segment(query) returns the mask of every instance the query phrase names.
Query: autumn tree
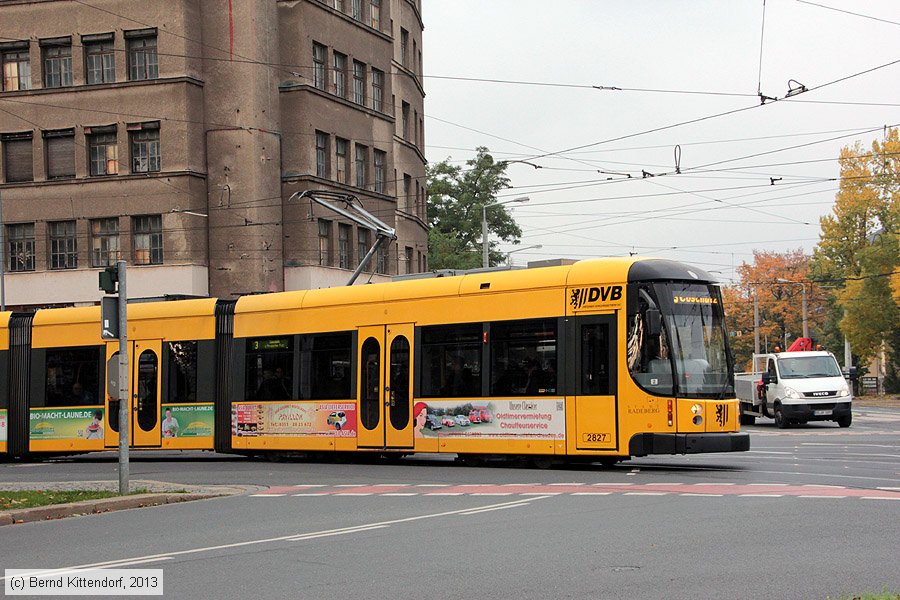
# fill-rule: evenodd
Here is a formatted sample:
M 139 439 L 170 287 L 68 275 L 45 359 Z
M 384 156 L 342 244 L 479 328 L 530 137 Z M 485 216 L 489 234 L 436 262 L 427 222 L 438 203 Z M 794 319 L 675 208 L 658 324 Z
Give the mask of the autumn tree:
M 812 272 L 816 279 L 832 282 L 838 289 L 835 310 L 839 312 L 840 329 L 849 340 L 854 351 L 863 365 L 880 350 L 885 341 L 900 337 L 900 280 L 897 276 L 900 254 L 898 250 L 898 228 L 900 224 L 900 140 L 896 129 L 888 129 L 881 142 L 875 140 L 868 151 L 858 143 L 843 149 L 840 158 L 841 179 L 832 213 L 821 218 L 821 239 L 814 253 Z M 891 349 L 894 371 L 900 357 L 900 347 Z
M 430 227 L 429 236 L 429 265 L 434 269 L 468 269 L 482 266 L 482 245 L 481 240 L 483 207 L 487 206 L 487 221 L 489 231 L 505 242 L 518 243 L 521 235 L 521 230 L 505 207 L 497 202 L 497 193 L 511 186 L 506 174 L 507 162 L 495 161 L 487 148 L 479 146 L 476 150 L 476 156 L 466 162 L 466 168 L 452 164 L 447 160 L 427 167 L 428 191 L 427 208 Z M 490 264 L 497 264 L 502 261 L 504 254 L 495 249 L 496 242 L 490 241 Z
M 724 288 L 723 293 L 729 331 L 732 333 L 731 344 L 737 370 L 749 369 L 754 346 L 754 295 L 758 299 L 761 351 L 771 351 L 776 346 L 784 346 L 802 335 L 802 294 L 805 285 L 807 298 L 807 321 L 811 337 L 821 340 L 827 313 L 828 291 L 809 280 L 809 258 L 800 249 L 783 253 L 755 251 L 752 264 L 744 263 L 736 269 L 740 280 L 734 285 Z M 785 280 L 804 284 L 786 283 L 778 280 Z

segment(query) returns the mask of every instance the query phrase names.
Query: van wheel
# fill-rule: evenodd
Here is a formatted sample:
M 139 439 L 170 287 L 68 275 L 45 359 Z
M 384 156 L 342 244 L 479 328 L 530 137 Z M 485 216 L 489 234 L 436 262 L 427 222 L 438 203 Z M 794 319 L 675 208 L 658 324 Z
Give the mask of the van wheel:
M 775 424 L 778 428 L 782 429 L 786 429 L 789 425 L 789 421 L 784 415 L 781 407 L 776 407 L 774 417 Z
M 841 417 L 837 419 L 837 423 L 838 423 L 840 427 L 845 428 L 850 427 L 852 420 L 852 415 L 847 415 Z

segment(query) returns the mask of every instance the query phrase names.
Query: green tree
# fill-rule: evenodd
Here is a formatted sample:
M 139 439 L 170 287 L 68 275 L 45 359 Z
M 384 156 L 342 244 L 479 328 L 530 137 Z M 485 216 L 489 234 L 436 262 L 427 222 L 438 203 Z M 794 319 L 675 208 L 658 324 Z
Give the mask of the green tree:
M 477 147 L 475 157 L 466 162 L 466 168 L 452 165 L 447 160 L 429 166 L 426 171 L 428 184 L 427 212 L 430 226 L 429 237 L 429 264 L 432 269 L 468 269 L 482 266 L 482 250 L 481 239 L 483 207 L 487 207 L 488 230 L 506 243 L 518 243 L 521 235 L 521 230 L 505 207 L 497 202 L 497 195 L 501 190 L 511 187 L 506 173 L 507 163 L 503 161 L 495 161 L 486 147 Z M 499 264 L 505 256 L 496 249 L 496 242 L 490 241 L 490 265 Z
M 813 273 L 815 278 L 833 281 L 838 287 L 835 309 L 840 311 L 840 328 L 863 365 L 879 351 L 886 340 L 894 338 L 900 325 L 900 292 L 897 279 L 889 274 L 896 272 L 900 261 L 898 246 L 898 227 L 900 223 L 900 140 L 896 129 L 886 130 L 883 142 L 874 141 L 870 150 L 866 150 L 858 143 L 842 150 L 840 159 L 841 179 L 832 214 L 822 217 L 820 242 L 814 252 Z M 897 349 L 892 349 L 896 361 Z

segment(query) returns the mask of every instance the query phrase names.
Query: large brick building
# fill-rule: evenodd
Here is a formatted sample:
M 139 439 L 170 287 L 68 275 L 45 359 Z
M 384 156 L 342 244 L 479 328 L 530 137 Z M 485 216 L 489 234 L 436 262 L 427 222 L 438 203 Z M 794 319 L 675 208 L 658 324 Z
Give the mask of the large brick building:
M 129 296 L 174 294 L 223 296 L 344 284 L 372 242 L 372 233 L 313 203 L 287 201 L 295 191 L 323 189 L 356 195 L 367 210 L 397 229 L 398 239 L 373 263 L 374 277 L 425 271 L 427 240 L 425 216 L 421 0 L 0 0 L 0 57 L 3 75 L 0 96 L 0 194 L 4 232 L 6 305 L 14 307 L 91 303 L 98 300 L 97 271 L 121 258 L 129 262 Z

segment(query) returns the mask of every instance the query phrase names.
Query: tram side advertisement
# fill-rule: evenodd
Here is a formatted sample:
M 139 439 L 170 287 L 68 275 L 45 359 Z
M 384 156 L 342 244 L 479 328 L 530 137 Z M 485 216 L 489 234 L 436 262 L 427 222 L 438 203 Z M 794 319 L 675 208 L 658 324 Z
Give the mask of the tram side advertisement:
M 104 436 L 104 407 L 97 407 L 46 409 L 31 409 L 29 417 L 29 432 L 31 440 L 102 440 Z
M 7 409 L 0 409 L 0 442 L 5 447 L 7 440 Z
M 498 400 L 462 403 L 455 401 L 418 402 L 415 407 L 417 437 L 451 437 L 503 439 L 565 440 L 565 403 L 562 399 L 538 400 L 524 398 L 515 400 Z
M 294 402 L 292 403 L 258 403 L 238 404 L 233 408 L 232 417 L 233 435 L 240 437 L 266 436 L 290 436 L 357 437 L 357 411 L 355 403 L 343 402 L 318 403 L 310 402 Z

